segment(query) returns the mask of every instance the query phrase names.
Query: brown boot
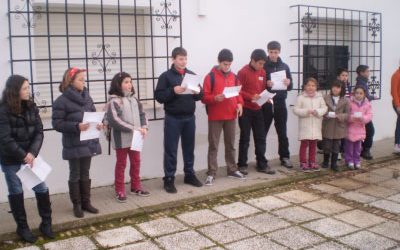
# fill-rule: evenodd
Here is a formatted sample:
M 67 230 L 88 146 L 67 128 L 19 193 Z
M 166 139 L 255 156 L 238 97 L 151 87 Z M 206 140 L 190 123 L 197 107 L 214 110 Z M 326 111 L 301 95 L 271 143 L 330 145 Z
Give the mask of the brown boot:
M 81 206 L 81 194 L 79 182 L 73 182 L 69 181 L 69 192 L 71 201 L 73 204 L 73 210 L 75 217 L 80 218 L 84 217 L 84 215 Z
M 91 193 L 90 195 L 91 189 L 91 181 L 90 179 L 88 180 L 80 180 L 80 184 L 81 200 L 81 208 L 86 211 L 92 213 L 96 214 L 99 213 L 99 210 L 91 205 L 91 200 L 90 202 Z

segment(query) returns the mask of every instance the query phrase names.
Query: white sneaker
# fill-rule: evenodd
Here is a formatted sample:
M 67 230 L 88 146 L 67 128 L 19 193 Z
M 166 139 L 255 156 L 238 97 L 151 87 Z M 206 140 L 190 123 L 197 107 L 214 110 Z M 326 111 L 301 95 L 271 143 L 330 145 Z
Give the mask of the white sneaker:
M 394 149 L 393 153 L 394 152 L 396 154 L 400 154 L 400 144 L 395 144 Z
M 213 185 L 214 177 L 212 176 L 207 176 L 205 183 L 206 186 L 212 186 Z
M 360 163 L 356 163 L 358 164 L 355 164 L 354 168 L 357 170 L 361 168 L 361 164 Z
M 235 172 L 228 174 L 228 177 L 233 178 L 240 179 L 244 180 L 242 179 L 246 179 L 246 177 L 239 171 L 235 171 Z

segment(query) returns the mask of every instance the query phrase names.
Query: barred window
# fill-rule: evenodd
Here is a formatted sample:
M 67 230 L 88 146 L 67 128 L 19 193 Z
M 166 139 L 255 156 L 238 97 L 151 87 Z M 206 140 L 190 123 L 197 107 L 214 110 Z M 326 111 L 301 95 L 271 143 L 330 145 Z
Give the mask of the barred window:
M 370 66 L 371 75 L 369 85 L 370 92 L 378 98 L 381 98 L 382 42 L 382 13 L 366 11 L 303 5 L 291 6 L 292 11 L 296 13 L 296 20 L 291 23 L 291 33 L 297 35 L 291 38 L 292 43 L 297 47 L 297 54 L 290 56 L 295 61 L 293 71 L 294 78 L 297 82 L 297 89 L 300 90 L 305 79 L 309 77 L 313 77 L 317 79 L 321 89 L 328 89 L 332 80 L 336 78 L 336 70 L 340 67 L 349 69 L 349 81 L 353 86 L 357 75 L 355 71 L 358 65 L 363 64 Z
M 181 0 L 151 0 L 147 1 L 139 0 L 126 1 L 118 0 L 65 0 L 61 1 L 47 0 L 8 0 L 10 57 L 10 66 L 12 74 L 21 74 L 29 78 L 34 98 L 41 110 L 42 118 L 50 117 L 53 102 L 59 95 L 58 86 L 66 69 L 73 66 L 87 69 L 87 87 L 96 105 L 104 104 L 107 100 L 108 88 L 113 75 L 121 71 L 125 71 L 131 74 L 138 98 L 142 101 L 150 120 L 163 119 L 163 112 L 153 95 L 158 76 L 170 66 L 169 54 L 173 48 L 182 44 L 181 19 Z M 44 119 L 46 131 L 52 128 L 49 119 Z

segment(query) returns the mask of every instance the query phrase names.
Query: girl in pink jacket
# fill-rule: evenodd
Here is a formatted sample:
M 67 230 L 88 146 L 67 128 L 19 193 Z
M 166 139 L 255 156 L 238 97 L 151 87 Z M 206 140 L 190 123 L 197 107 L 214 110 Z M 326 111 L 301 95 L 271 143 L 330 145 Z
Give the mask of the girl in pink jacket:
M 372 120 L 372 112 L 370 103 L 365 96 L 366 96 L 365 89 L 360 86 L 356 86 L 353 92 L 353 96 L 350 100 L 350 106 L 348 126 L 348 130 L 346 139 L 345 144 L 345 158 L 348 168 L 353 170 L 361 167 L 360 163 L 361 143 L 365 139 L 366 135 L 365 125 Z

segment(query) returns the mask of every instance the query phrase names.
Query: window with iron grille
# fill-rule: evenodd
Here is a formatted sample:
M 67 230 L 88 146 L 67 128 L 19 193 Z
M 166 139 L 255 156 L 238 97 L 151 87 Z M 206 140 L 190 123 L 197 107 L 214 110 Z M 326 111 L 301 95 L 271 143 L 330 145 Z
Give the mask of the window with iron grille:
M 28 77 L 34 98 L 40 109 L 47 130 L 51 129 L 50 118 L 52 103 L 60 94 L 58 87 L 64 72 L 68 67 L 77 67 L 87 69 L 87 86 L 94 101 L 99 106 L 107 102 L 107 94 L 109 85 L 113 76 L 117 73 L 123 71 L 130 73 L 136 90 L 137 96 L 143 103 L 149 119 L 154 120 L 163 118 L 163 112 L 153 95 L 158 76 L 170 66 L 169 54 L 172 49 L 182 44 L 181 1 L 176 0 L 29 0 L 8 0 L 9 39 L 10 47 L 10 65 L 12 74 L 20 74 Z
M 293 77 L 297 82 L 297 89 L 300 90 L 305 79 L 309 77 L 313 77 L 317 79 L 321 89 L 329 89 L 329 85 L 336 76 L 336 70 L 341 67 L 349 69 L 349 81 L 353 86 L 357 75 L 355 71 L 358 65 L 362 64 L 370 66 L 371 75 L 369 85 L 370 92 L 378 98 L 381 98 L 382 42 L 382 13 L 366 11 L 303 5 L 296 5 L 290 7 L 296 14 L 296 20 L 291 23 L 291 33 L 297 36 L 291 38 L 292 43 L 296 45 L 297 54 L 291 56 L 296 62 L 292 68 Z

